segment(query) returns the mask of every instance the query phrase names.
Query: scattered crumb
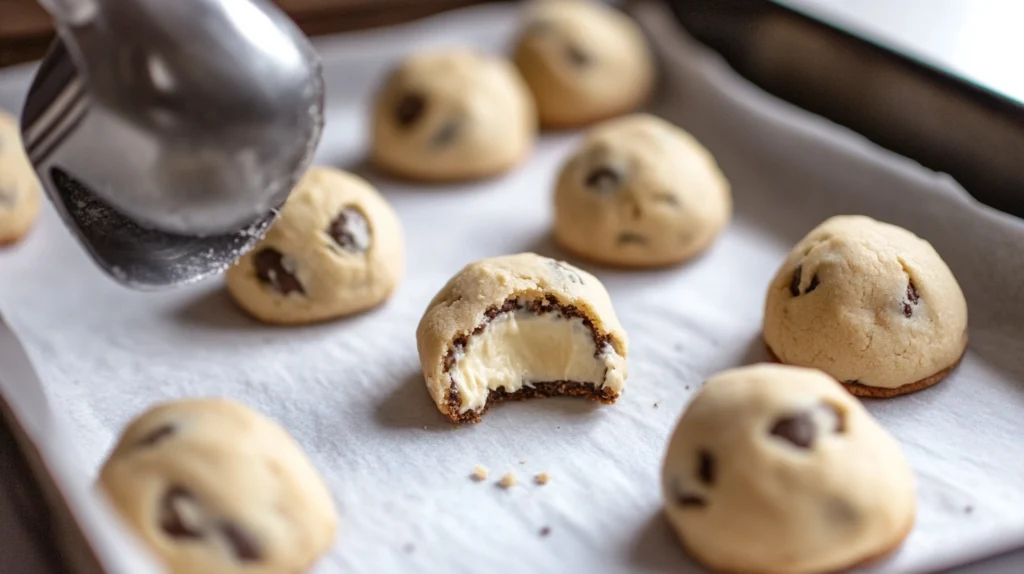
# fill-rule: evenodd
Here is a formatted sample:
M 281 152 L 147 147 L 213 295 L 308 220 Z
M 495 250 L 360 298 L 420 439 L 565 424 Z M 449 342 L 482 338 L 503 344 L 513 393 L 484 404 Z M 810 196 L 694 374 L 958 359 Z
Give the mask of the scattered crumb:
M 535 475 L 534 479 L 535 483 L 542 486 L 548 483 L 550 479 L 549 473 L 542 472 Z
M 520 463 L 518 464 L 524 465 L 526 462 L 526 460 L 522 460 L 518 462 Z
M 967 514 L 971 514 L 973 511 L 973 506 L 969 505 L 968 505 L 964 507 L 964 512 Z
M 479 465 L 476 465 L 471 476 L 472 479 L 477 482 L 481 482 L 487 479 L 488 475 L 487 469 Z
M 500 487 L 504 489 L 508 489 L 513 487 L 517 485 L 517 480 L 513 472 L 508 472 L 503 476 L 497 484 Z
M 690 390 L 690 386 L 688 385 L 686 385 L 685 388 L 685 390 Z
M 403 550 L 407 553 L 412 553 L 415 551 L 415 547 L 412 543 L 408 543 L 403 546 Z
M 653 405 L 653 408 L 658 409 L 660 400 L 659 402 L 655 402 Z
M 427 426 L 423 426 L 423 430 L 428 430 L 428 427 Z
M 545 537 L 549 535 L 551 532 L 551 528 L 547 526 L 545 526 L 541 528 L 539 533 L 541 537 Z

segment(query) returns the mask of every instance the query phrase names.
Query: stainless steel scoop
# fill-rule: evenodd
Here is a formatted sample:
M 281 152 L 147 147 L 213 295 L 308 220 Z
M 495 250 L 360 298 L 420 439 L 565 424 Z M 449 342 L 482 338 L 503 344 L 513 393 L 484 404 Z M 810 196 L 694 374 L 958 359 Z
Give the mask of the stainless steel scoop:
M 135 288 L 156 288 L 191 282 L 224 269 L 260 239 L 312 157 L 323 127 L 323 84 L 319 61 L 307 39 L 283 13 L 266 0 L 43 0 L 58 22 L 59 38 L 41 65 L 25 105 L 21 127 L 26 150 L 49 196 L 69 228 L 104 270 L 122 283 Z

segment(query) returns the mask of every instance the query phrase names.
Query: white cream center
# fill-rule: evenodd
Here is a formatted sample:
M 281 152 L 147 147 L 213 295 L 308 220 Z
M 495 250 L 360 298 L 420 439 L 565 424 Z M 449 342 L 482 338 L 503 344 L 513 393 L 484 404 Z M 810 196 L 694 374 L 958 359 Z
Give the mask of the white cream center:
M 581 318 L 565 318 L 556 312 L 537 314 L 527 311 L 519 311 L 501 315 L 493 319 L 482 332 L 470 337 L 464 348 L 456 354 L 456 360 L 450 371 L 461 400 L 460 413 L 485 407 L 488 392 L 503 387 L 507 393 L 514 393 L 523 387 L 542 382 L 569 381 L 593 384 L 599 388 L 605 385 L 606 372 L 614 367 L 617 356 L 610 345 L 595 357 L 595 343 L 591 329 L 584 324 Z

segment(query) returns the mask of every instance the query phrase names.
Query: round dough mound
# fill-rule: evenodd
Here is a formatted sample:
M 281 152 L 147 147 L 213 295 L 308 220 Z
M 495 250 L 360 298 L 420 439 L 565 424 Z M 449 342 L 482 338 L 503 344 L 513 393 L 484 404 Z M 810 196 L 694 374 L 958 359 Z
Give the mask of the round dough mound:
M 566 263 L 531 253 L 488 258 L 468 265 L 451 279 L 430 303 L 416 331 L 419 356 L 427 386 L 440 411 L 456 422 L 476 422 L 495 402 L 561 395 L 581 396 L 612 404 L 620 394 L 627 376 L 627 337 L 615 314 L 608 293 L 596 277 Z
M 269 323 L 292 324 L 315 322 L 344 316 L 374 307 L 388 298 L 401 278 L 404 265 L 404 247 L 400 221 L 383 197 L 368 183 L 355 175 L 325 167 L 312 167 L 298 184 L 285 204 L 279 217 L 262 241 L 227 271 L 227 288 L 237 303 L 255 318 Z
M 407 58 L 389 78 L 377 96 L 373 120 L 372 160 L 379 167 L 400 176 L 427 181 L 453 181 L 485 178 L 509 170 L 528 156 L 537 133 L 536 110 L 528 89 L 516 70 L 506 59 L 465 49 L 448 49 L 420 53 Z
M 778 365 L 758 365 L 725 371 L 711 378 L 686 409 L 671 438 L 664 463 L 662 482 L 667 515 L 687 550 L 700 562 L 715 571 L 754 574 L 808 574 L 843 570 L 885 555 L 901 543 L 913 526 L 916 511 L 915 488 L 912 472 L 897 442 L 870 415 L 856 399 L 821 371 Z
M 894 396 L 929 386 L 939 381 L 958 364 L 967 347 L 967 303 L 954 275 L 930 244 L 906 230 L 862 216 L 836 216 L 822 223 L 795 246 L 770 285 L 766 300 L 763 333 L 768 348 L 781 363 L 821 369 L 846 385 L 853 394 L 872 396 Z
M 100 472 L 99 484 L 125 520 L 174 574 L 274 574 L 306 571 L 332 544 L 338 520 L 330 492 L 300 447 L 279 425 L 243 406 L 222 399 L 184 400 L 157 406 L 131 422 Z
M 629 112 L 646 102 L 652 90 L 655 76 L 653 59 L 640 29 L 629 17 L 600 3 L 575 0 L 554 0 L 535 3 L 529 10 L 514 52 L 514 60 L 535 97 L 541 124 L 551 128 L 566 128 L 579 126 Z
M 40 207 L 40 187 L 34 171 L 23 149 L 17 122 L 12 116 L 0 111 L 0 246 L 17 242 L 28 232 L 38 215 Z
M 584 258 L 611 265 L 634 267 L 649 267 L 676 264 L 692 257 L 707 248 L 730 220 L 732 208 L 730 186 L 710 153 L 687 132 L 654 116 L 638 114 L 606 122 L 593 129 L 578 150 L 568 159 L 558 178 L 555 194 L 555 237 L 564 248 Z

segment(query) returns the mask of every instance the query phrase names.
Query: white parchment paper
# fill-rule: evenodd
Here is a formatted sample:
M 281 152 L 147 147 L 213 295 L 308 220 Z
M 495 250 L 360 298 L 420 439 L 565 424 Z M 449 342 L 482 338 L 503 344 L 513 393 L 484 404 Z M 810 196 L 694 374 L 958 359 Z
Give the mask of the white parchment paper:
M 622 272 L 581 264 L 604 280 L 631 341 L 629 382 L 618 404 L 604 408 L 580 399 L 554 399 L 498 406 L 479 425 L 455 427 L 440 416 L 424 388 L 413 333 L 426 303 L 453 273 L 477 258 L 526 251 L 564 257 L 550 242 L 552 181 L 560 163 L 577 140 L 578 134 L 544 135 L 526 167 L 499 179 L 468 185 L 415 186 L 368 174 L 400 214 L 408 241 L 407 277 L 386 307 L 346 320 L 302 328 L 272 328 L 248 320 L 228 301 L 219 279 L 165 294 L 128 292 L 102 276 L 48 208 L 26 243 L 0 253 L 0 307 L 31 355 L 56 415 L 74 434 L 61 448 L 81 466 L 79 481 L 88 484 L 125 423 L 155 402 L 195 395 L 229 396 L 271 415 L 294 434 L 324 473 L 342 514 L 338 541 L 316 572 L 553 572 L 698 571 L 679 547 L 660 513 L 659 475 L 663 448 L 681 411 L 706 377 L 724 368 L 765 360 L 760 335 L 764 291 L 791 244 L 833 213 L 863 213 L 907 227 L 932 242 L 959 278 L 970 305 L 971 349 L 959 370 L 937 387 L 900 399 L 867 402 L 870 409 L 900 440 L 919 477 L 919 518 L 913 533 L 897 556 L 875 568 L 881 572 L 924 572 L 1024 544 L 1024 446 L 1021 441 L 1024 383 L 1024 223 L 974 203 L 954 181 L 880 149 L 858 136 L 758 92 L 705 49 L 689 42 L 662 8 L 643 5 L 638 11 L 664 61 L 665 80 L 654 110 L 696 134 L 715 154 L 734 186 L 736 219 L 707 254 L 684 267 L 652 272 Z M 369 98 L 388 67 L 405 53 L 428 45 L 466 43 L 492 50 L 505 50 L 516 24 L 512 6 L 487 6 L 403 27 L 320 41 L 328 83 L 329 124 L 317 161 L 363 172 Z M 16 111 L 27 87 L 28 70 L 0 74 L 0 106 Z M 492 483 L 511 470 L 523 484 L 506 492 Z M 476 484 L 467 478 L 477 463 L 491 470 L 491 481 Z M 537 472 L 551 473 L 551 483 L 538 487 L 529 480 Z

